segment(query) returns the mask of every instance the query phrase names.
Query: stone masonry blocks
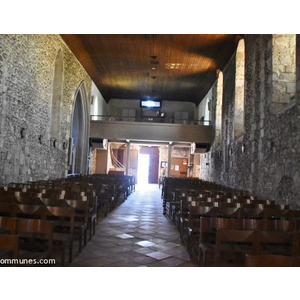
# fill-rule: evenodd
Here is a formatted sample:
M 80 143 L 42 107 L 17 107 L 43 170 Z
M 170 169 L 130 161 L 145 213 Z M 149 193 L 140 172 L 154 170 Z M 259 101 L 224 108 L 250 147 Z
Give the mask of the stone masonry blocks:
M 232 134 L 233 123 L 232 112 L 234 105 L 234 76 L 235 72 L 234 55 L 223 71 L 224 80 L 222 117 L 228 121 L 222 123 L 220 143 L 216 146 L 213 142 L 210 152 L 201 155 L 201 178 L 235 188 L 244 189 L 262 199 L 271 199 L 280 204 L 289 204 L 291 208 L 300 208 L 300 157 L 299 153 L 300 135 L 299 101 L 296 97 L 296 104 L 279 113 L 274 113 L 273 104 L 273 95 L 277 94 L 279 103 L 289 102 L 293 87 L 287 84 L 284 91 L 276 91 L 272 93 L 265 93 L 272 83 L 273 73 L 268 71 L 272 69 L 272 59 L 266 53 L 272 54 L 272 35 L 245 35 L 245 96 L 244 100 L 245 112 L 244 118 L 245 128 L 244 135 L 235 141 Z M 212 103 L 212 109 L 216 110 L 216 94 L 213 94 Z M 286 47 L 290 47 L 291 43 L 287 43 L 283 36 L 280 43 L 285 43 Z M 285 74 L 278 74 L 287 81 L 291 79 Z M 212 114 L 212 124 L 215 124 L 215 114 Z M 279 70 L 285 71 L 285 68 Z
M 60 178 L 65 175 L 67 170 L 66 159 L 68 150 L 61 147 L 55 148 L 51 142 L 51 106 L 55 59 L 59 49 L 63 54 L 63 78 L 61 108 L 60 137 L 59 143 L 68 142 L 70 135 L 72 109 L 74 104 L 76 92 L 81 83 L 85 83 L 87 92 L 90 93 L 91 87 L 91 79 L 78 61 L 65 44 L 59 35 L 44 34 L 10 35 L 0 35 L 0 115 L 1 119 L 0 126 L 0 185 L 6 185 L 13 181 L 23 182 L 30 180 L 54 178 Z M 23 137 L 21 135 L 21 131 L 27 134 Z M 87 99 L 91 98 L 89 93 Z

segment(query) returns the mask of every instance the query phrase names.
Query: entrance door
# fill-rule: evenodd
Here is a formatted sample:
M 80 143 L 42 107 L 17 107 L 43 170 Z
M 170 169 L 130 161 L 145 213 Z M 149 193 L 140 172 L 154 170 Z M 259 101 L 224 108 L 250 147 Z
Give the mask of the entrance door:
M 149 171 L 148 182 L 151 183 L 158 183 L 158 179 L 159 159 L 159 151 L 158 147 L 153 147 L 142 146 L 140 150 L 140 154 L 148 154 L 149 156 Z
M 149 183 L 158 183 L 158 174 L 159 158 L 159 154 L 152 154 L 148 157 L 150 158 L 149 165 Z

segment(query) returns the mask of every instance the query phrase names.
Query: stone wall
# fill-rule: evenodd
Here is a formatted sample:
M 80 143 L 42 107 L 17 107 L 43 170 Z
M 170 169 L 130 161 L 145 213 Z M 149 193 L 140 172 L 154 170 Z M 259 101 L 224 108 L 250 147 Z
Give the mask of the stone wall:
M 272 62 L 272 35 L 245 35 L 245 94 L 244 133 L 239 139 L 234 139 L 234 112 L 235 90 L 235 54 L 223 71 L 224 78 L 223 93 L 222 128 L 221 141 L 217 147 L 214 143 L 209 152 L 201 155 L 201 178 L 235 188 L 246 190 L 262 199 L 272 199 L 281 204 L 288 204 L 293 208 L 300 208 L 299 198 L 300 194 L 300 157 L 299 153 L 300 131 L 299 104 L 299 74 L 297 74 L 295 103 L 287 109 L 277 112 L 272 109 L 273 99 Z M 217 81 L 212 88 L 212 124 L 214 127 L 215 119 Z M 297 36 L 296 56 L 299 62 L 299 40 Z
M 57 178 L 65 176 L 67 172 L 68 143 L 70 135 L 73 108 L 77 90 L 83 81 L 87 92 L 87 99 L 90 99 L 91 80 L 81 65 L 62 40 L 59 35 L 29 35 L 0 35 L 0 167 L 0 185 L 6 185 L 10 182 L 23 182 L 40 179 Z M 63 68 L 63 77 L 60 117 L 60 133 L 55 148 L 53 144 L 54 140 L 51 136 L 51 113 L 54 71 L 56 57 L 59 50 L 62 50 Z M 25 136 L 21 137 L 21 131 Z
M 272 72 L 273 76 L 273 97 L 272 101 L 273 103 L 272 108 L 275 113 L 289 108 L 290 106 L 294 104 L 296 88 L 296 34 L 274 34 L 272 41 L 272 58 L 273 68 Z

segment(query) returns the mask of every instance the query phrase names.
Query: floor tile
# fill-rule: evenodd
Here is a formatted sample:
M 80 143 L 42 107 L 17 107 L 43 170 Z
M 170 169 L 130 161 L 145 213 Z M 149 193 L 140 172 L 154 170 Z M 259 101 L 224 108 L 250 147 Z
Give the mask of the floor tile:
M 78 254 L 70 265 L 72 267 L 175 267 L 197 267 L 196 261 L 191 261 L 187 251 L 181 243 L 178 228 L 167 218 L 163 214 L 162 207 L 161 190 L 154 184 L 142 189 L 136 185 L 136 191 L 130 194 L 126 200 L 109 213 L 107 217 L 101 216 L 96 226 L 96 233 L 82 250 L 82 253 Z
M 139 257 L 132 258 L 132 260 L 139 263 L 143 265 L 148 265 L 156 261 L 154 260 L 156 259 L 154 259 L 150 257 L 142 256 L 137 256 Z
M 141 246 L 144 247 L 148 247 L 156 245 L 155 243 L 148 241 L 139 241 L 141 242 L 137 242 L 136 244 Z
M 122 239 L 134 238 L 134 236 L 124 233 L 122 234 L 116 235 L 116 237 L 118 237 Z
M 134 251 L 141 254 L 145 254 L 153 252 L 153 249 L 145 247 L 140 248 L 135 250 Z
M 178 258 L 174 257 L 170 257 L 165 259 L 164 258 L 163 262 L 171 266 L 177 266 L 184 263 L 186 262 Z
M 158 251 L 154 251 L 156 252 L 152 252 L 145 255 L 153 258 L 157 260 L 161 260 L 166 258 L 169 257 L 170 257 L 170 255 L 166 253 Z

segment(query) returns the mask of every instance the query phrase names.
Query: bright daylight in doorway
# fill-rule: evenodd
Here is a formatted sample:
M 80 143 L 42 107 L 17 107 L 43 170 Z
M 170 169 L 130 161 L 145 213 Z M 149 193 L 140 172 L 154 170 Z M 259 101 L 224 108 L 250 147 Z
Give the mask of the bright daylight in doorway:
M 148 184 L 149 168 L 149 154 L 139 154 L 138 159 L 138 169 L 137 184 L 142 185 L 146 185 Z

